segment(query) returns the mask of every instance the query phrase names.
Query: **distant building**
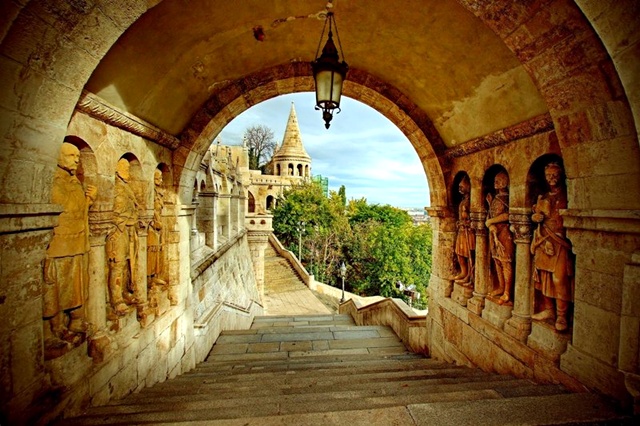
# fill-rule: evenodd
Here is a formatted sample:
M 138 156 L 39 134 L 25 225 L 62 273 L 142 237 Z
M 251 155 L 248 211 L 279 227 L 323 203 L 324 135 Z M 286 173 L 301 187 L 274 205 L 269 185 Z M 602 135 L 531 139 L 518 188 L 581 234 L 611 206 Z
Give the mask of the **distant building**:
M 205 164 L 215 159 L 217 163 L 227 163 L 229 167 L 236 167 L 242 176 L 242 181 L 247 199 L 246 208 L 249 213 L 263 213 L 275 207 L 278 197 L 282 195 L 286 189 L 305 180 L 311 179 L 311 158 L 306 151 L 302 142 L 296 113 L 293 102 L 281 145 L 277 147 L 272 158 L 266 166 L 264 175 L 260 170 L 249 170 L 248 146 L 231 146 L 221 145 L 219 141 L 211 146 L 204 159 Z M 218 164 L 218 168 L 224 170 L 224 165 Z
M 324 193 L 327 198 L 329 194 L 329 179 L 326 177 L 321 176 L 323 175 L 316 175 L 312 177 L 313 181 L 319 183 L 322 188 Z

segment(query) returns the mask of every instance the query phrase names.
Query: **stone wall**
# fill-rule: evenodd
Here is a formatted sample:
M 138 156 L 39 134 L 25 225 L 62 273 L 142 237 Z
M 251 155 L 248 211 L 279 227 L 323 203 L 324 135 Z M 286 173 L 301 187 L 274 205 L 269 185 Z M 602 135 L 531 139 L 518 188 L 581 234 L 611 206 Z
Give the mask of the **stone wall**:
M 434 231 L 434 267 L 429 287 L 430 301 L 427 322 L 431 355 L 456 363 L 478 366 L 486 370 L 552 383 L 560 383 L 577 390 L 586 388 L 613 396 L 624 403 L 629 403 L 635 391 L 633 381 L 637 377 L 638 315 L 628 297 L 636 291 L 637 283 L 630 284 L 636 270 L 637 249 L 640 245 L 640 223 L 637 211 L 606 209 L 576 209 L 598 194 L 613 199 L 611 206 L 619 206 L 624 195 L 623 187 L 581 187 L 582 176 L 567 176 L 568 208 L 560 211 L 574 260 L 572 301 L 569 306 L 569 330 L 558 331 L 550 320 L 532 320 L 540 295 L 533 282 L 532 234 L 538 225 L 532 221 L 532 207 L 543 185 L 539 173 L 543 165 L 555 160 L 569 168 L 584 170 L 586 166 L 575 166 L 575 161 L 587 161 L 593 164 L 602 164 L 603 156 L 597 158 L 589 147 L 578 145 L 568 151 L 585 150 L 566 161 L 554 130 L 542 125 L 521 137 L 503 140 L 493 146 L 481 145 L 477 151 L 450 152 L 451 170 L 448 191 L 452 205 L 430 209 Z M 493 170 L 506 170 L 509 180 L 509 226 L 515 246 L 512 294 L 507 304 L 489 295 L 496 285 L 496 273 L 489 247 L 492 236 L 485 225 L 488 215 L 487 192 L 493 189 Z M 471 184 L 470 199 L 470 222 L 475 241 L 473 282 L 466 286 L 453 280 L 458 266 L 454 251 L 459 219 L 455 202 L 458 189 L 455 177 L 462 173 L 468 175 Z M 613 159 L 624 171 L 627 159 Z
M 195 214 L 211 214 L 209 221 L 215 225 L 214 209 L 198 209 L 198 204 L 180 205 L 173 186 L 173 153 L 171 149 L 126 129 L 106 122 L 77 109 L 70 123 L 65 140 L 80 149 L 80 164 L 77 175 L 83 186 L 97 186 L 97 196 L 89 211 L 90 246 L 88 294 L 84 305 L 86 318 L 91 325 L 82 342 L 53 356 L 47 354 L 43 329 L 43 263 L 48 245 L 62 209 L 58 204 L 27 204 L 21 208 L 5 205 L 0 212 L 0 271 L 3 287 L 0 311 L 6 320 L 0 327 L 1 389 L 2 401 L 0 422 L 31 423 L 35 421 L 46 422 L 61 416 L 71 416 L 89 405 L 101 405 L 188 371 L 205 358 L 221 330 L 233 328 L 248 328 L 254 316 L 262 313 L 247 235 L 244 229 L 242 184 L 237 182 L 237 177 L 226 175 L 227 186 L 237 190 L 227 198 L 236 206 L 228 215 L 234 219 L 227 229 L 228 237 L 224 245 L 201 250 L 197 259 L 191 257 L 191 234 L 202 234 L 195 224 Z M 108 236 L 114 228 L 114 185 L 117 161 L 126 157 L 131 167 L 130 185 L 138 203 L 138 247 L 132 291 L 138 300 L 118 315 L 110 303 L 109 282 Z M 154 172 L 161 169 L 164 182 L 164 205 L 160 213 L 164 229 L 162 254 L 164 262 L 163 285 L 152 286 L 147 275 L 147 251 L 149 226 L 154 216 Z

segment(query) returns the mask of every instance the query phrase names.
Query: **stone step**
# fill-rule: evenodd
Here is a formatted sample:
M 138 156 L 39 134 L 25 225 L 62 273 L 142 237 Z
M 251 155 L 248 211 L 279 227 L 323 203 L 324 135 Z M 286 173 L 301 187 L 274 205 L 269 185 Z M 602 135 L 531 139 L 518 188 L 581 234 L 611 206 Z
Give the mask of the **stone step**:
M 81 424 L 98 424 L 135 423 L 153 421 L 171 422 L 230 418 L 248 414 L 255 417 L 313 412 L 328 412 L 378 408 L 438 402 L 485 400 L 503 398 L 499 391 L 506 388 L 526 385 L 530 383 L 522 380 L 497 380 L 493 382 L 483 381 L 410 387 L 398 382 L 394 388 L 383 383 L 376 383 L 374 389 L 368 383 L 366 389 L 353 389 L 343 390 L 327 389 L 322 391 L 302 388 L 293 393 L 266 392 L 259 394 L 252 394 L 248 392 L 210 392 L 199 392 L 194 395 L 176 394 L 175 389 L 165 395 L 155 394 L 142 400 L 130 399 L 126 405 L 99 407 L 83 418 Z
M 525 426 L 546 424 L 591 425 L 601 425 L 634 424 L 614 411 L 595 395 L 587 394 L 567 394 L 563 395 L 519 397 L 504 399 L 473 398 L 456 401 L 421 403 L 404 406 L 389 406 L 381 408 L 367 408 L 354 410 L 310 411 L 299 413 L 278 412 L 271 415 L 256 417 L 242 408 L 237 409 L 239 417 L 219 419 L 198 419 L 198 415 L 211 410 L 201 410 L 188 416 L 189 420 L 172 420 L 171 425 L 216 426 L 271 426 L 294 425 L 316 425 L 323 426 L 347 424 L 351 426 L 398 425 L 428 426 L 436 424 L 446 426 L 476 425 L 480 426 L 499 425 L 518 425 Z M 161 414 L 154 421 L 161 422 Z M 114 424 L 112 423 L 94 423 L 95 424 Z
M 219 381 L 214 378 L 201 377 L 193 377 L 170 381 L 166 384 L 152 388 L 144 393 L 148 395 L 165 393 L 169 390 L 176 390 L 180 392 L 197 393 L 207 392 L 212 393 L 222 390 L 226 391 L 233 390 L 238 393 L 246 391 L 256 395 L 284 394 L 293 393 L 297 389 L 303 389 L 307 392 L 318 392 L 339 389 L 343 390 L 368 389 L 375 380 L 376 386 L 376 391 L 386 386 L 393 388 L 399 386 L 410 388 L 440 384 L 444 385 L 480 381 L 492 382 L 512 379 L 507 376 L 500 376 L 490 375 L 470 369 L 455 370 L 451 369 L 443 369 L 435 372 L 431 371 L 397 372 L 375 372 L 344 376 L 321 376 L 308 374 L 300 375 L 299 373 L 295 375 L 286 374 L 279 378 L 264 376 L 253 380 L 227 381 Z M 260 385 L 264 385 L 264 389 L 259 389 Z
M 193 371 L 104 406 L 91 408 L 83 416 L 63 421 L 69 425 L 158 424 L 247 425 L 334 424 L 364 425 L 381 424 L 425 425 L 430 424 L 558 424 L 617 418 L 615 411 L 595 396 L 588 394 L 570 394 L 560 385 L 537 385 L 530 381 L 450 364 L 408 352 L 401 341 L 388 326 L 356 326 L 349 315 L 306 315 L 292 316 L 257 317 L 249 330 L 226 331 L 221 334 L 208 357 Z

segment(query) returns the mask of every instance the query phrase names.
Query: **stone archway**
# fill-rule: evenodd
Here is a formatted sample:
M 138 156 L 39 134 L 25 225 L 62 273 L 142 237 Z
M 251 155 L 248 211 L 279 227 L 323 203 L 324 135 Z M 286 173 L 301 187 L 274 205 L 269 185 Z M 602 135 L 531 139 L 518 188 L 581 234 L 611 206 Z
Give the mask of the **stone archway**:
M 195 116 L 180 137 L 181 143 L 174 153 L 174 164 L 183 170 L 184 176 L 179 181 L 179 194 L 189 199 L 188 184 L 191 174 L 196 172 L 199 159 L 225 125 L 242 112 L 256 104 L 276 96 L 303 91 L 313 91 L 314 87 L 309 64 L 296 63 L 278 66 L 230 83 L 212 95 Z M 447 196 L 443 163 L 447 161 L 443 155 L 446 147 L 428 117 L 398 90 L 363 71 L 353 70 L 345 84 L 344 95 L 358 100 L 375 109 L 394 123 L 407 137 L 412 144 L 422 162 L 430 189 L 432 205 L 447 205 Z

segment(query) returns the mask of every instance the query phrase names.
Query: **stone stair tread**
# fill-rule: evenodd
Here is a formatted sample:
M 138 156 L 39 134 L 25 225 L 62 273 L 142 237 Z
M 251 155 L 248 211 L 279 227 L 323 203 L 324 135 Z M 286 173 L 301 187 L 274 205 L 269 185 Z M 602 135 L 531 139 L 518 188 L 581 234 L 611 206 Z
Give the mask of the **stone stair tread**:
M 610 405 L 597 395 L 585 393 L 568 393 L 564 394 L 545 396 L 527 396 L 479 401 L 453 402 L 438 402 L 423 404 L 409 405 L 408 408 L 415 420 L 415 425 L 431 425 L 433 416 L 437 416 L 439 425 L 448 426 L 456 426 L 468 424 L 479 426 L 496 424 L 496 420 L 500 419 L 499 424 L 504 426 L 513 425 L 525 426 L 529 425 L 590 424 L 597 424 L 601 421 L 623 420 L 624 418 Z
M 348 424 L 352 426 L 371 426 L 372 424 L 405 425 L 413 424 L 410 414 L 405 407 L 386 407 L 388 408 L 332 412 L 310 413 L 279 415 L 259 417 L 243 417 L 227 419 L 218 419 L 180 421 L 168 423 L 156 422 L 155 425 L 167 425 L 178 426 L 182 425 L 205 426 L 267 426 L 302 425 L 333 426 L 343 424 Z
M 292 383 L 304 381 L 326 381 L 333 380 L 331 374 L 334 370 L 323 368 L 313 370 L 304 370 L 300 371 L 292 370 L 285 371 L 255 372 L 220 376 L 204 373 L 189 374 L 175 378 L 173 382 L 177 383 L 184 382 L 193 383 L 200 379 L 202 383 L 239 384 L 243 382 L 251 382 L 268 380 L 274 385 L 285 383 Z M 473 374 L 461 369 L 451 368 L 417 370 L 408 368 L 394 368 L 390 366 L 376 368 L 365 368 L 349 371 L 340 370 L 340 380 L 369 380 L 373 378 L 390 378 L 405 377 L 409 378 L 430 377 L 447 374 L 455 375 L 482 374 L 473 369 Z
M 495 402 L 506 400 L 497 391 L 480 387 L 468 387 L 433 393 L 416 392 L 408 390 L 402 395 L 395 394 L 391 395 L 385 394 L 381 390 L 379 395 L 355 391 L 334 393 L 258 396 L 238 398 L 221 398 L 183 399 L 156 397 L 143 404 L 131 404 L 119 406 L 101 407 L 82 417 L 82 424 L 125 424 L 162 421 L 167 422 L 231 418 L 249 414 L 253 417 L 296 414 L 347 411 L 408 406 L 412 414 L 421 410 L 427 410 L 431 406 L 460 407 L 475 401 L 476 412 L 481 414 L 486 403 L 495 411 L 513 404 Z M 504 418 L 501 414 L 491 417 L 489 423 L 477 423 L 474 418 L 468 418 L 466 422 L 455 424 L 496 424 L 496 420 L 500 418 L 500 424 L 542 424 L 536 422 L 522 423 L 523 416 L 516 416 L 518 423 L 503 423 Z M 537 407 L 536 403 L 540 398 L 545 405 L 549 401 L 543 396 L 521 396 L 510 399 L 522 400 L 526 398 L 529 404 L 528 408 Z M 570 398 L 571 403 L 588 406 L 593 399 L 577 394 L 580 398 Z M 569 420 L 584 421 L 594 417 L 593 416 L 570 416 Z M 418 419 L 418 424 L 433 424 L 434 414 L 440 420 L 440 414 L 431 413 L 430 417 L 419 417 L 428 418 L 429 422 L 421 423 Z M 553 414 L 553 419 L 556 423 L 563 418 L 563 412 Z M 594 401 L 598 410 L 604 406 L 598 398 Z M 617 414 L 612 411 L 601 418 L 605 419 Z M 533 415 L 525 413 L 524 418 L 529 418 Z M 523 406 L 522 402 L 517 402 L 515 406 Z
M 277 414 L 298 414 L 312 411 L 317 412 L 344 411 L 370 408 L 376 408 L 445 401 L 468 401 L 472 400 L 501 398 L 501 396 L 482 382 L 477 382 L 468 387 L 462 385 L 452 386 L 439 392 L 415 392 L 423 388 L 410 389 L 400 388 L 400 392 L 390 393 L 384 389 L 366 391 L 362 390 L 314 392 L 274 395 L 261 395 L 211 398 L 211 395 L 196 395 L 202 398 L 177 399 L 169 395 L 166 399 L 161 396 L 140 401 L 132 400 L 133 404 L 99 407 L 84 417 L 85 424 L 104 424 L 101 419 L 121 417 L 118 421 L 135 423 L 142 422 L 145 417 L 151 415 L 155 420 L 169 421 L 205 418 L 213 419 L 235 417 L 250 412 L 252 416 L 265 416 Z
M 262 380 L 235 382 L 219 382 L 212 380 L 198 379 L 175 381 L 154 387 L 144 393 L 147 395 L 178 391 L 183 392 L 196 393 L 234 390 L 234 393 L 240 393 L 246 390 L 250 391 L 257 395 L 263 393 L 267 395 L 274 393 L 287 394 L 297 389 L 305 389 L 306 391 L 339 390 L 347 389 L 351 390 L 371 387 L 371 383 L 375 380 L 376 391 L 385 387 L 393 388 L 400 386 L 404 388 L 426 386 L 444 385 L 484 381 L 492 383 L 513 380 L 507 376 L 496 376 L 470 371 L 460 370 L 453 372 L 449 370 L 438 370 L 438 373 L 426 372 L 422 375 L 416 374 L 409 376 L 400 372 L 376 372 L 353 376 L 326 377 L 310 376 L 306 374 L 302 377 L 296 377 L 292 375 L 276 379 L 270 377 Z M 262 383 L 265 389 L 258 389 Z M 523 386 L 527 381 L 521 381 Z

